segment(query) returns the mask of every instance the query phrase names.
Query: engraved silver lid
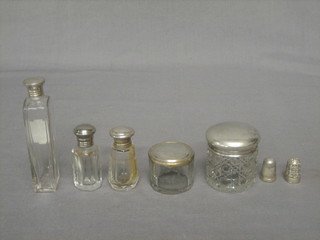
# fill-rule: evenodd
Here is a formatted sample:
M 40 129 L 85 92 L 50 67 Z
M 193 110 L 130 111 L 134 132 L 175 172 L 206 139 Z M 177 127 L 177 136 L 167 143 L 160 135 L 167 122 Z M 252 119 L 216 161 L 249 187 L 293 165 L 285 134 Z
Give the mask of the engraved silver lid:
M 260 174 L 260 179 L 265 182 L 271 183 L 275 181 L 276 179 L 276 161 L 272 158 L 265 158 L 263 162 L 263 163 Z
M 120 126 L 112 128 L 109 132 L 110 136 L 114 139 L 114 143 L 113 146 L 118 149 L 123 148 L 125 149 L 126 148 L 130 147 L 132 144 L 131 138 L 135 133 L 135 131 L 130 127 Z
M 162 142 L 154 145 L 150 148 L 148 153 L 149 157 L 150 160 L 155 163 L 161 165 L 168 167 L 177 167 L 186 165 L 193 161 L 194 157 L 194 152 L 192 148 L 188 145 L 184 143 L 180 142 L 172 142 L 168 141 L 166 142 Z
M 76 126 L 73 131 L 76 136 L 77 136 L 78 146 L 82 148 L 89 147 L 93 145 L 93 136 L 96 131 L 95 127 L 89 124 L 81 124 L 77 126 Z
M 45 81 L 46 80 L 42 77 L 31 77 L 33 78 L 28 78 L 23 81 L 24 85 L 27 87 L 28 91 L 30 97 L 38 97 L 43 95 L 43 85 Z
M 206 136 L 209 147 L 214 151 L 222 154 L 237 155 L 247 154 L 253 152 L 257 149 L 260 138 L 258 131 L 252 126 L 246 123 L 236 122 L 223 122 L 210 127 L 206 132 Z

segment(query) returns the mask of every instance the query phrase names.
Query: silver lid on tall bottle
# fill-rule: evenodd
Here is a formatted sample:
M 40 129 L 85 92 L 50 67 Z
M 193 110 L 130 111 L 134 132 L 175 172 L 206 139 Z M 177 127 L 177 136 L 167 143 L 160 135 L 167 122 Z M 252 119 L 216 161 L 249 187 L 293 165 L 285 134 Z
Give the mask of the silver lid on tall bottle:
M 45 79 L 42 77 L 31 77 L 33 78 L 28 78 L 24 80 L 23 84 L 27 87 L 29 96 L 32 97 L 38 97 L 43 95 L 43 84 L 45 83 Z

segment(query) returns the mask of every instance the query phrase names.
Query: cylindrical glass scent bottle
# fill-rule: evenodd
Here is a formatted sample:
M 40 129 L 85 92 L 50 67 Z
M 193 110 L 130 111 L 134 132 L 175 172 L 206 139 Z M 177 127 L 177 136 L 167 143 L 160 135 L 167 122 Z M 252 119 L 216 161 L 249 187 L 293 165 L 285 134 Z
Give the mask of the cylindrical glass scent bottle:
M 27 87 L 29 96 L 24 100 L 23 112 L 24 122 L 26 133 L 26 137 L 31 167 L 32 179 L 35 192 L 52 192 L 56 191 L 59 178 L 58 162 L 55 157 L 54 152 L 54 139 L 51 127 L 50 115 L 52 113 L 50 97 L 43 94 L 43 89 L 42 87 L 45 81 L 44 78 L 38 77 L 33 78 L 24 79 L 24 85 Z
M 93 143 L 93 136 L 96 130 L 95 127 L 89 124 L 82 124 L 77 126 L 74 130 L 74 134 L 76 135 L 78 143 L 72 150 L 73 156 L 73 169 L 74 183 L 75 187 L 81 190 L 88 191 L 93 191 L 101 187 L 102 183 L 101 166 L 99 156 L 99 150 L 98 146 Z
M 108 179 L 112 188 L 119 191 L 126 191 L 130 190 L 135 187 L 138 182 L 139 178 L 137 167 L 135 151 L 135 147 L 132 143 L 131 138 L 135 133 L 133 129 L 128 127 L 115 127 L 110 130 L 110 136 L 115 139 L 110 154 Z

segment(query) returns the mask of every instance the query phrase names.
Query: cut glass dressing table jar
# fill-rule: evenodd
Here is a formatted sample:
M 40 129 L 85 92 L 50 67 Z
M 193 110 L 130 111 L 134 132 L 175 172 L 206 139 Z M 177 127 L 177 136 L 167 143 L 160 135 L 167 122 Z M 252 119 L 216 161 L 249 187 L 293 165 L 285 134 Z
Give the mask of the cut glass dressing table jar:
M 234 122 L 223 122 L 209 128 L 206 133 L 206 136 L 208 144 L 208 154 L 206 168 L 206 179 L 209 185 L 218 191 L 232 193 L 241 192 L 253 185 L 256 174 L 256 161 L 258 150 L 258 145 L 260 138 L 258 131 L 252 126 L 246 123 Z

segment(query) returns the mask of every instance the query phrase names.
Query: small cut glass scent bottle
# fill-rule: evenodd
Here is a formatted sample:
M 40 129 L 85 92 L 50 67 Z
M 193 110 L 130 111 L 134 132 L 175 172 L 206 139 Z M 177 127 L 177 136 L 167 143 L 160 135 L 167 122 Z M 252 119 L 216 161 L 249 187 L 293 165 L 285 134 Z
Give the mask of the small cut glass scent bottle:
M 51 103 L 50 97 L 43 94 L 43 89 L 42 87 L 45 81 L 44 78 L 38 77 L 33 78 L 24 79 L 24 85 L 27 87 L 29 96 L 25 99 L 23 109 L 24 122 L 26 133 L 26 137 L 31 167 L 32 179 L 35 192 L 52 192 L 56 191 L 59 178 L 58 162 L 55 157 L 54 150 L 54 139 L 51 127 L 50 114 L 52 114 Z
M 82 124 L 77 126 L 74 130 L 74 134 L 76 135 L 78 143 L 72 150 L 72 151 L 74 157 L 73 162 L 73 169 L 74 183 L 75 187 L 81 190 L 90 191 L 96 190 L 101 187 L 102 182 L 101 167 L 99 156 L 99 150 L 98 146 L 93 143 L 93 136 L 96 130 L 92 125 L 88 124 Z
M 137 164 L 134 145 L 132 143 L 131 138 L 135 133 L 133 129 L 129 127 L 115 127 L 110 130 L 110 135 L 114 140 L 110 155 L 108 180 L 112 188 L 119 191 L 126 191 L 130 190 L 136 186 L 138 182 L 139 178 L 137 168 Z
M 256 174 L 256 161 L 258 150 L 258 144 L 260 137 L 258 131 L 249 124 L 236 122 L 224 122 L 210 127 L 207 131 L 206 136 L 208 143 L 208 155 L 206 167 L 206 179 L 209 185 L 218 191 L 232 193 L 241 192 L 253 185 Z
M 153 189 L 161 193 L 168 194 L 176 194 L 184 192 L 188 190 L 192 187 L 194 178 L 194 169 L 193 165 L 194 159 L 194 152 L 191 147 L 186 144 L 179 142 L 162 142 L 152 146 L 149 150 L 149 163 L 150 183 Z

